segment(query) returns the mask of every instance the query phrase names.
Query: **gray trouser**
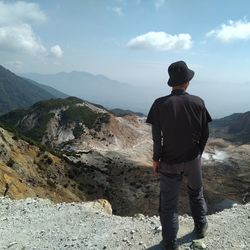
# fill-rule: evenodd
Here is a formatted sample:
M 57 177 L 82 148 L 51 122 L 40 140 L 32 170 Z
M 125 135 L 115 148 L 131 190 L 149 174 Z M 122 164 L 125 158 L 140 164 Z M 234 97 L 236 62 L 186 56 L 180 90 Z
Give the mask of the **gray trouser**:
M 160 173 L 160 198 L 159 211 L 160 219 L 162 227 L 162 233 L 163 241 L 173 240 L 177 237 L 177 233 L 179 228 L 178 215 L 178 203 L 179 189 L 183 175 L 187 177 L 187 187 L 189 198 L 190 208 L 192 216 L 194 220 L 195 225 L 200 225 L 205 223 L 206 221 L 207 206 L 203 195 L 202 179 L 201 162 L 201 157 L 199 154 L 194 160 L 187 162 L 176 164 L 168 164 L 165 162 L 161 162 L 159 171 Z

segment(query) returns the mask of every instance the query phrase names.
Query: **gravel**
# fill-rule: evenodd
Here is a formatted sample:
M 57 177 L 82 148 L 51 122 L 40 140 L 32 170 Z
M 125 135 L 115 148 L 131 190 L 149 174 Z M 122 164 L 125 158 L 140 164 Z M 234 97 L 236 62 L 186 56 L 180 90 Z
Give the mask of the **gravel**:
M 138 249 L 160 250 L 161 232 L 159 217 L 157 216 L 150 217 L 139 214 L 132 217 L 123 217 L 107 214 L 100 205 L 98 206 L 92 202 L 78 203 L 66 203 L 54 204 L 50 200 L 37 198 L 29 198 L 21 200 L 13 200 L 6 197 L 0 197 L 0 249 L 16 249 L 20 250 L 33 249 L 87 249 L 91 250 L 108 249 L 122 250 L 126 249 Z M 227 250 L 234 249 L 250 249 L 250 204 L 234 206 L 232 209 L 225 210 L 219 213 L 208 216 L 209 228 L 208 236 L 202 240 L 200 245 L 206 246 L 206 249 L 223 249 Z M 191 233 L 193 226 L 192 218 L 188 216 L 180 216 L 180 228 L 178 236 L 180 245 L 180 249 L 189 249 L 197 243 L 192 244 L 193 236 Z

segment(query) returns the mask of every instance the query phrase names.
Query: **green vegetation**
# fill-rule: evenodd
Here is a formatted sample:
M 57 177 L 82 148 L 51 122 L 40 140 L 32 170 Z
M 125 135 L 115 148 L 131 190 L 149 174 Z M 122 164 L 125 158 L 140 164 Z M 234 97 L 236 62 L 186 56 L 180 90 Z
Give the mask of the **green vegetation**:
M 41 142 L 42 139 L 46 131 L 48 122 L 49 122 L 52 117 L 54 117 L 54 113 L 42 113 L 44 114 L 40 115 L 36 124 L 32 129 L 24 131 L 24 134 L 28 137 L 32 138 L 33 140 Z
M 70 123 L 74 121 L 77 122 L 82 122 L 89 128 L 93 128 L 93 126 L 98 116 L 99 115 L 95 112 L 94 112 L 89 108 L 85 106 L 74 106 L 70 107 L 62 113 L 61 122 L 64 124 Z
M 78 123 L 75 128 L 73 130 L 73 134 L 75 138 L 78 138 L 83 134 L 84 130 L 81 126 L 80 127 Z
M 10 126 L 8 127 L 16 127 L 18 122 L 21 119 L 27 114 L 28 110 L 24 109 L 16 109 L 18 110 L 11 111 L 8 113 L 4 115 L 0 116 L 0 121 L 1 121 L 5 124 Z
M 110 115 L 107 113 L 102 113 L 104 114 L 99 114 L 98 118 L 96 120 L 95 125 L 94 127 L 95 131 L 100 131 L 101 129 L 101 125 L 104 123 L 108 123 L 110 120 Z
M 91 110 L 89 107 L 85 106 L 72 106 L 65 110 L 62 114 L 61 120 L 62 124 L 62 125 L 67 124 L 74 122 L 79 123 L 83 123 L 90 129 L 94 129 L 97 131 L 99 131 L 101 127 L 102 123 L 106 123 L 109 122 L 109 115 L 106 113 L 97 113 Z M 79 126 L 75 128 L 75 132 L 79 135 Z
M 65 106 L 70 106 L 74 105 L 78 103 L 82 103 L 83 101 L 82 99 L 75 97 L 69 97 L 65 99 L 60 98 L 56 99 L 52 99 L 45 101 L 40 101 L 32 105 L 31 109 L 34 110 L 39 110 L 39 112 L 47 112 L 54 109 L 58 109 Z
M 1 127 L 10 132 L 14 134 L 13 137 L 14 137 L 13 139 L 17 140 L 21 139 L 27 142 L 31 145 L 35 145 L 37 147 L 43 152 L 47 151 L 55 155 L 55 156 L 62 157 L 62 156 L 61 152 L 58 151 L 40 143 L 41 142 L 35 141 L 33 139 L 26 136 L 22 133 L 18 132 L 17 129 L 16 129 L 5 124 L 1 122 L 0 123 L 0 127 Z
M 27 107 L 33 104 L 38 101 L 43 100 L 47 100 L 56 97 L 43 89 L 20 77 L 11 72 L 0 65 L 0 115 L 15 109 Z
M 81 99 L 74 97 L 69 97 L 65 99 L 57 98 L 59 99 L 52 99 L 45 101 L 40 101 L 31 106 L 31 108 L 27 109 L 20 109 L 12 111 L 6 114 L 1 116 L 0 119 L 1 123 L 10 128 L 14 129 L 20 133 L 22 133 L 26 137 L 30 138 L 35 141 L 40 142 L 45 133 L 48 123 L 53 116 L 54 118 L 54 113 L 49 111 L 60 108 L 66 106 L 72 106 L 78 103 L 80 103 L 83 101 Z M 20 121 L 26 116 L 32 115 L 30 114 L 35 114 L 37 117 L 37 121 L 35 125 L 31 130 L 24 125 Z
M 13 139 L 18 140 L 19 138 L 23 139 L 27 141 L 31 144 L 34 144 L 43 149 L 49 151 L 53 151 L 54 154 L 58 154 L 51 149 L 50 150 L 50 145 L 41 145 L 42 139 L 46 133 L 48 123 L 55 115 L 52 110 L 59 109 L 64 107 L 67 109 L 61 112 L 61 116 L 60 125 L 65 126 L 72 124 L 74 125 L 73 133 L 75 138 L 79 138 L 83 134 L 84 130 L 81 124 L 83 124 L 89 128 L 96 131 L 100 131 L 102 124 L 109 122 L 110 116 L 108 113 L 99 113 L 95 112 L 86 106 L 80 106 L 76 104 L 83 103 L 81 99 L 74 97 L 69 97 L 65 99 L 51 99 L 47 101 L 42 101 L 38 102 L 33 105 L 28 109 L 21 109 L 12 111 L 4 115 L 0 116 L 0 126 L 14 133 Z M 29 122 L 25 122 L 31 117 L 32 117 Z
M 119 117 L 121 117 L 127 115 L 136 115 L 142 117 L 146 116 L 142 113 L 136 112 L 134 112 L 130 110 L 125 110 L 117 108 L 115 109 L 111 109 L 110 112 Z

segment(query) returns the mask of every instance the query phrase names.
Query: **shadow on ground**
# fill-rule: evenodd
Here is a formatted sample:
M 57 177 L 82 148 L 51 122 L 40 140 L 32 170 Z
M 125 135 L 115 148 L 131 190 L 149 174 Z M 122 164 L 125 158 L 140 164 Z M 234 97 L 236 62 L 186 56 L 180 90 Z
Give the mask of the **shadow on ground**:
M 185 235 L 180 238 L 178 238 L 178 243 L 181 247 L 181 245 L 190 243 L 191 244 L 194 239 L 198 239 L 194 236 L 196 235 L 192 232 L 189 233 Z M 158 244 L 151 247 L 147 248 L 147 250 L 162 250 L 164 249 L 161 243 Z

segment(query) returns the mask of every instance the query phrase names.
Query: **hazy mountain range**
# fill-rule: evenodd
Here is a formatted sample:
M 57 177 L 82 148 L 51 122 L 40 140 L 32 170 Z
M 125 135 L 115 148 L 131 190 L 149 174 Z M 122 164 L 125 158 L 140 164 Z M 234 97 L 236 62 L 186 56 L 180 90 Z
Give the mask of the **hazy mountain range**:
M 39 74 L 33 73 L 21 74 L 21 76 L 28 78 L 40 83 L 45 84 L 72 96 L 76 96 L 82 99 L 101 104 L 102 105 L 110 109 L 118 108 L 123 109 L 127 109 L 142 113 L 147 114 L 151 105 L 156 98 L 170 94 L 171 90 L 167 85 L 167 74 L 166 79 L 161 82 L 153 82 L 149 85 L 134 85 L 112 80 L 102 75 L 95 75 L 85 72 L 73 71 L 69 73 L 62 72 L 55 74 Z M 187 91 L 188 93 L 199 96 L 204 99 L 207 107 L 213 118 L 220 118 L 231 114 L 233 113 L 250 111 L 249 94 L 249 83 L 208 82 L 195 79 L 191 82 Z
M 5 68 L 0 65 L 0 115 L 16 109 L 22 108 L 26 108 L 30 106 L 39 101 L 57 98 L 64 98 L 68 97 L 71 92 L 66 86 L 71 86 L 71 84 L 65 84 L 65 93 L 67 90 L 67 94 L 60 91 L 50 86 L 36 82 L 36 81 L 23 77 L 18 76 L 9 70 Z M 96 100 L 97 99 L 92 97 L 94 92 L 96 96 L 100 92 L 105 94 L 111 103 L 114 97 L 112 90 L 108 95 L 108 90 L 112 89 L 121 90 L 125 85 L 108 79 L 103 76 L 91 76 L 91 74 L 86 73 L 86 80 L 89 84 L 85 85 L 81 84 L 80 89 L 84 89 L 83 93 L 84 92 L 89 100 Z M 112 112 L 117 115 L 133 114 L 134 112 L 130 110 L 119 109 L 115 107 Z M 68 75 L 62 72 L 62 78 L 65 79 L 65 75 Z M 99 102 L 96 101 L 96 103 L 101 103 L 101 96 L 100 99 L 97 98 Z M 119 102 L 114 99 L 114 103 Z M 139 115 L 144 115 L 141 113 L 136 113 Z M 88 82 L 87 79 L 92 79 Z M 75 96 L 81 96 L 76 94 Z
M 100 104 L 110 109 L 114 109 L 116 108 L 132 110 L 136 112 L 147 114 L 148 110 L 153 98 L 151 94 L 150 95 L 151 90 L 146 88 L 134 86 L 124 83 L 110 79 L 102 75 L 95 75 L 85 72 L 71 71 L 73 72 L 67 73 L 63 72 L 55 74 L 41 74 L 33 73 L 21 74 L 22 77 L 28 78 L 40 83 L 45 84 L 65 93 L 71 96 L 75 96 L 85 100 Z
M 5 68 L 0 65 L 0 114 L 2 114 L 15 109 L 19 108 L 28 107 L 36 102 L 43 100 L 47 100 L 53 98 L 64 97 L 68 96 L 56 90 L 51 87 L 43 85 L 27 79 L 22 78 Z

